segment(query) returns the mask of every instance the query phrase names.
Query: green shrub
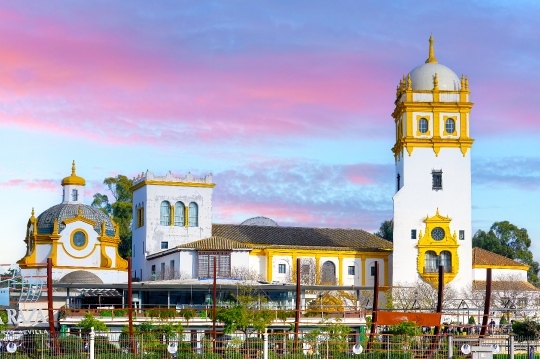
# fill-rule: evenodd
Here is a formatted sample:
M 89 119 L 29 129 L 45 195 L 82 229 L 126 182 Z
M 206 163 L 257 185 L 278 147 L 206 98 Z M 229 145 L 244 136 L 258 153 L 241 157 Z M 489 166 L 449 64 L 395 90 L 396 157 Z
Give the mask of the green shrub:
M 83 340 L 81 337 L 73 335 L 69 335 L 58 339 L 58 343 L 60 350 L 62 354 L 74 354 L 81 353 L 84 349 L 84 345 Z

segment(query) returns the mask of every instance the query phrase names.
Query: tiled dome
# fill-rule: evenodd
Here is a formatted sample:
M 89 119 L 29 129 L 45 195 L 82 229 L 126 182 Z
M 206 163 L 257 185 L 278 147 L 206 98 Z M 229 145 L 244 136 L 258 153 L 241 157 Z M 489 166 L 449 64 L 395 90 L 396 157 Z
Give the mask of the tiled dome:
M 48 209 L 38 216 L 38 234 L 52 234 L 55 218 L 58 222 L 58 232 L 61 233 L 65 226 L 62 222 L 67 219 L 77 217 L 79 208 L 81 208 L 82 217 L 96 222 L 94 228 L 101 236 L 101 224 L 104 220 L 106 224 L 106 235 L 110 236 L 114 236 L 115 232 L 114 226 L 110 218 L 101 210 L 87 205 L 74 203 L 63 203 L 54 206 Z
M 96 274 L 86 271 L 82 270 L 78 270 L 67 274 L 59 280 L 59 283 L 78 284 L 103 284 L 103 282 Z

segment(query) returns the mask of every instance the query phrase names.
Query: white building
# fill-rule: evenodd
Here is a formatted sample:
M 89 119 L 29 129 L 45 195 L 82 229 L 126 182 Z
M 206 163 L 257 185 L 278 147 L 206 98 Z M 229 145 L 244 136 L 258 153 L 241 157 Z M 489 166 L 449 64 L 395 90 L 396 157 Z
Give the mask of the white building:
M 470 101 L 470 92 L 468 88 L 468 79 L 462 75 L 461 79 L 449 68 L 437 62 L 434 56 L 433 40 L 430 36 L 429 57 L 424 64 L 417 67 L 401 80 L 398 87 L 393 116 L 395 121 L 396 143 L 393 149 L 396 172 L 396 193 L 394 197 L 394 251 L 400 255 L 393 255 L 392 283 L 396 285 L 414 282 L 420 279 L 434 283 L 437 279 L 438 265 L 442 264 L 445 268 L 445 283 L 452 282 L 455 287 L 463 287 L 472 281 L 471 172 L 471 148 L 474 141 L 470 136 L 470 111 L 473 105 Z
M 27 225 L 25 240 L 27 247 L 26 255 L 18 262 L 23 276 L 46 276 L 47 258 L 52 259 L 53 269 L 53 279 L 63 282 L 82 283 L 86 282 L 95 283 L 110 283 L 125 282 L 127 278 L 127 262 L 118 255 L 119 229 L 112 219 L 99 209 L 84 204 L 84 189 L 86 182 L 83 178 L 76 175 L 74 162 L 72 167 L 72 174 L 62 180 L 63 194 L 63 202 L 48 209 L 35 218 L 33 209 Z

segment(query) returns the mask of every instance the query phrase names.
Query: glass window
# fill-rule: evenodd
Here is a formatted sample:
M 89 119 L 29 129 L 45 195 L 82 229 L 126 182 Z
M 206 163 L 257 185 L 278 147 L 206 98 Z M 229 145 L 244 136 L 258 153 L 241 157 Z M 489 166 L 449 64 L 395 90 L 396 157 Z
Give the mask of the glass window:
M 214 271 L 214 258 L 216 258 L 216 268 L 217 276 L 223 278 L 229 278 L 231 274 L 230 252 L 220 251 L 199 251 L 198 254 L 198 278 L 212 278 Z
M 189 205 L 189 221 L 188 225 L 191 227 L 198 227 L 198 206 L 195 202 L 191 202 Z
M 370 268 L 370 272 L 371 276 L 372 276 L 374 277 L 376 272 L 376 268 L 377 267 L 373 266 Z
M 353 266 L 348 266 L 348 275 L 355 275 L 355 267 Z
M 281 275 L 282 274 L 286 273 L 286 265 L 284 264 L 279 264 L 278 267 L 278 271 Z
M 412 229 L 411 232 L 411 239 L 416 239 L 417 237 L 417 233 L 416 229 Z
M 401 186 L 400 182 L 400 178 L 401 180 L 399 173 L 397 176 L 397 190 L 399 191 Z
M 137 224 L 138 228 L 144 226 L 144 207 L 141 207 L 137 209 Z
M 85 246 L 86 242 L 86 237 L 85 233 L 81 231 L 78 231 L 74 233 L 73 238 L 73 243 L 75 247 L 81 247 Z
M 445 124 L 446 128 L 446 132 L 449 134 L 453 134 L 455 130 L 455 121 L 453 119 L 449 118 L 450 119 L 447 119 Z
M 161 249 L 168 249 L 168 242 L 166 241 L 162 241 L 161 244 Z
M 465 240 L 465 231 L 463 230 L 459 230 L 459 240 Z
M 177 226 L 184 226 L 185 224 L 184 215 L 185 217 L 185 207 L 183 202 L 179 201 L 175 203 L 174 218 L 174 225 Z
M 419 132 L 422 133 L 427 133 L 428 131 L 428 120 L 425 118 L 421 118 L 419 121 L 418 126 Z
M 424 273 L 433 273 L 438 272 L 438 258 L 435 252 L 433 251 L 426 251 L 425 256 Z
M 77 189 L 73 189 L 72 192 L 72 201 L 77 201 L 78 199 L 78 191 Z
M 153 265 L 152 264 L 151 269 L 152 274 L 155 274 L 156 268 L 156 267 L 157 266 Z
M 161 203 L 160 212 L 160 224 L 163 225 L 170 225 L 170 204 L 168 201 L 164 201 Z
M 436 191 L 441 190 L 442 190 L 442 170 L 433 170 L 432 173 L 432 189 Z
M 443 266 L 444 266 L 444 271 L 445 273 L 449 273 L 452 272 L 451 261 L 451 253 L 447 251 L 442 251 L 439 257 L 439 264 Z

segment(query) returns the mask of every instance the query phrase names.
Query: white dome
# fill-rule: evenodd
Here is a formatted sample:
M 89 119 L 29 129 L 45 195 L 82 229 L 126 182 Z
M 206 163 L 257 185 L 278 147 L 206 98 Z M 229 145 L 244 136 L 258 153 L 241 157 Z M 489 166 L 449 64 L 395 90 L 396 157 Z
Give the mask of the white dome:
M 434 85 L 433 84 L 434 75 L 437 74 L 438 78 L 438 85 L 440 90 L 449 90 L 456 91 L 460 89 L 460 79 L 450 68 L 438 63 L 425 63 L 413 69 L 410 74 L 411 75 L 412 89 L 415 90 L 433 90 Z

